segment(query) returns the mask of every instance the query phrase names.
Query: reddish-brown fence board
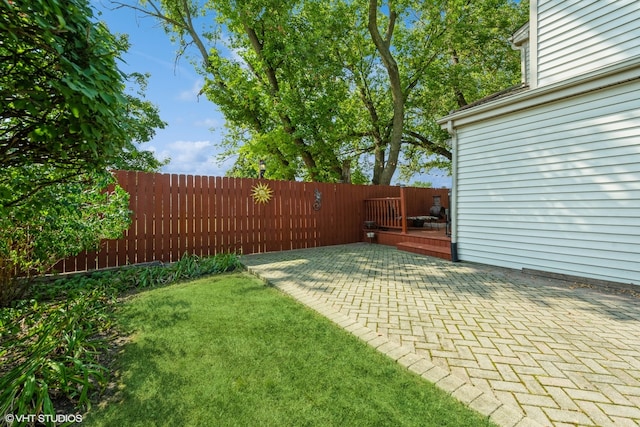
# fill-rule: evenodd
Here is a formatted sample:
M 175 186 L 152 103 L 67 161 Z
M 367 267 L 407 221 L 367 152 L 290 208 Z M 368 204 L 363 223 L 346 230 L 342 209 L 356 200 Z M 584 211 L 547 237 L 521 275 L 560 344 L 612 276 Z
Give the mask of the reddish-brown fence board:
M 424 216 L 429 215 L 430 208 L 434 205 L 434 200 L 433 196 L 438 196 L 440 199 L 441 206 L 447 209 L 449 208 L 448 201 L 448 189 L 430 189 L 426 194 L 424 188 L 407 187 L 404 189 L 406 202 L 407 214 L 409 216 Z
M 223 252 L 254 253 L 343 244 L 361 241 L 366 199 L 393 197 L 400 197 L 400 188 L 396 186 L 365 186 L 359 185 L 281 181 L 116 171 L 117 182 L 130 194 L 131 225 L 120 240 L 103 241 L 100 252 L 84 253 L 59 263 L 55 270 L 62 272 L 89 270 L 153 261 L 176 262 L 185 252 L 205 256 Z M 407 216 L 427 215 L 433 203 L 433 196 L 440 196 L 441 206 L 448 208 L 447 189 L 404 188 Z M 265 203 L 257 203 L 252 194 L 258 183 L 271 188 L 271 199 Z

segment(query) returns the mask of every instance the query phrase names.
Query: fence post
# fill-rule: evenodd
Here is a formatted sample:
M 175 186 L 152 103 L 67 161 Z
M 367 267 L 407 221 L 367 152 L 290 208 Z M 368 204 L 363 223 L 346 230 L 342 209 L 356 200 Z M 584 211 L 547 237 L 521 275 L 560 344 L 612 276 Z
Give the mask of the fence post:
M 407 216 L 406 201 L 405 188 L 402 184 L 402 186 L 400 186 L 400 196 L 401 212 L 401 216 L 402 234 L 406 234 L 407 232 Z

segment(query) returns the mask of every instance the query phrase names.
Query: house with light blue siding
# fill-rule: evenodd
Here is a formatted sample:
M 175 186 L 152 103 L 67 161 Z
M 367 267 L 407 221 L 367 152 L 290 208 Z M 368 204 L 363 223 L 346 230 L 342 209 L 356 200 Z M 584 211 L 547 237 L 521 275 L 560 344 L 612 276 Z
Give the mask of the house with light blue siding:
M 521 52 L 523 76 L 522 85 L 516 90 L 458 110 L 441 119 L 438 123 L 450 133 L 453 153 L 452 224 L 452 250 L 455 259 L 575 278 L 640 285 L 640 6 L 637 0 L 531 0 L 530 5 L 530 22 L 512 36 L 512 46 Z

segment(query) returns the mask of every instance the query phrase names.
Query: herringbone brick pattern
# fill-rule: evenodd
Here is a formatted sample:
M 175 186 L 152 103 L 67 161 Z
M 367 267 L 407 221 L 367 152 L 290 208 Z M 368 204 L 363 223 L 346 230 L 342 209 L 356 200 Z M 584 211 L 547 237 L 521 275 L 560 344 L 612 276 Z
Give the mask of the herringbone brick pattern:
M 547 425 L 562 426 L 640 425 L 640 299 L 631 295 L 600 291 L 563 282 L 523 275 L 513 271 L 464 263 L 453 263 L 400 251 L 388 246 L 365 244 L 356 244 L 244 256 L 243 261 L 248 269 L 318 311 L 423 377 L 433 382 L 459 399 L 503 426 Z

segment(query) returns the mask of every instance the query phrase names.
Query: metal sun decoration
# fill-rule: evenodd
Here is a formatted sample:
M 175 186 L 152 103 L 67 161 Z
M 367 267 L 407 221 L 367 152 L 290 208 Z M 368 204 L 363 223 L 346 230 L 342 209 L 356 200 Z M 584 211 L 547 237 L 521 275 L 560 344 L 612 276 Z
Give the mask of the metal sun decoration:
M 252 187 L 252 196 L 255 203 L 266 203 L 270 201 L 272 197 L 273 191 L 268 185 L 263 183 L 259 183 Z

